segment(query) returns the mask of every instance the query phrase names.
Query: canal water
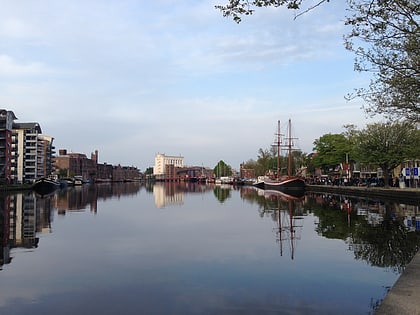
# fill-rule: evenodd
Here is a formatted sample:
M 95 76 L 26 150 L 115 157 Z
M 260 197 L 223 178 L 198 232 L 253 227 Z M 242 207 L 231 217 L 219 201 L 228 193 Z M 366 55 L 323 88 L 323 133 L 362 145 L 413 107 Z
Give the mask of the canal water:
M 0 314 L 267 314 L 372 314 L 420 246 L 420 206 L 380 200 L 364 200 L 342 196 L 307 194 L 303 199 L 257 190 L 252 187 L 213 186 L 188 183 L 173 183 L 150 185 L 133 183 L 87 185 L 70 188 L 42 198 L 29 191 L 0 196 L 1 263 L 0 268 Z

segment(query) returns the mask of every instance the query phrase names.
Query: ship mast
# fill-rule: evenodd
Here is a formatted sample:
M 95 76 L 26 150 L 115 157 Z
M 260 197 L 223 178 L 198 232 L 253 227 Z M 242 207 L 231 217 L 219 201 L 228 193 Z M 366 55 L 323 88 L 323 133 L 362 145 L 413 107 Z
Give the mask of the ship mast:
M 292 146 L 291 129 L 291 120 L 289 117 L 288 126 L 288 176 L 292 176 Z
M 288 154 L 288 176 L 292 176 L 293 164 L 292 150 L 293 144 L 292 140 L 296 139 L 298 138 L 292 138 L 291 133 L 291 120 L 289 117 L 288 126 L 288 142 L 287 146 Z
M 278 120 L 278 124 L 277 141 L 277 179 L 280 179 L 280 173 L 281 169 L 280 160 L 281 141 L 280 126 L 280 120 Z

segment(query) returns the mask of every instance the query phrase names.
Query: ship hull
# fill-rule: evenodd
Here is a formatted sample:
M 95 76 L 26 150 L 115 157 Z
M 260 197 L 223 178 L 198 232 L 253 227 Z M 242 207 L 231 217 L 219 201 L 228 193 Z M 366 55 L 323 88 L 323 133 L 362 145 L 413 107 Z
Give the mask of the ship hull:
M 37 180 L 36 180 L 33 186 L 32 187 L 34 191 L 41 195 L 45 195 L 53 192 L 59 188 L 60 187 L 60 183 L 56 180 L 47 178 L 41 178 Z
M 265 180 L 261 182 L 256 183 L 255 186 L 262 189 L 267 190 L 273 190 L 278 191 L 292 195 L 300 194 L 305 192 L 306 185 L 303 179 L 296 177 L 290 177 L 280 180 Z

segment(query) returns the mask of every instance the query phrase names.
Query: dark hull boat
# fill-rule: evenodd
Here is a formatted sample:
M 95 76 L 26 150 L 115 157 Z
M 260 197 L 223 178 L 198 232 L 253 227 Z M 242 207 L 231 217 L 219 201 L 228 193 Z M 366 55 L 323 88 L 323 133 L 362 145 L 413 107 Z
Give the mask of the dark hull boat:
M 295 196 L 299 196 L 304 194 L 306 185 L 304 180 L 300 176 L 291 176 L 292 168 L 292 153 L 291 155 L 292 147 L 291 140 L 292 138 L 290 134 L 291 132 L 291 123 L 289 119 L 289 132 L 287 148 L 288 148 L 288 175 L 286 176 L 279 177 L 280 171 L 280 149 L 281 145 L 280 132 L 280 121 L 278 128 L 278 138 L 277 142 L 278 152 L 278 162 L 277 178 L 273 179 L 271 178 L 265 177 L 253 185 L 259 188 L 266 190 L 273 190 L 282 192 L 291 195 Z
M 282 192 L 293 195 L 299 194 L 305 191 L 305 186 L 306 186 L 305 182 L 302 178 L 293 176 L 288 176 L 279 180 L 271 180 L 267 179 L 260 183 L 256 184 L 256 186 L 265 190 L 274 190 Z
M 35 192 L 41 195 L 46 195 L 53 192 L 58 189 L 60 188 L 60 182 L 57 180 L 52 178 L 44 177 L 36 180 L 33 185 L 32 188 Z

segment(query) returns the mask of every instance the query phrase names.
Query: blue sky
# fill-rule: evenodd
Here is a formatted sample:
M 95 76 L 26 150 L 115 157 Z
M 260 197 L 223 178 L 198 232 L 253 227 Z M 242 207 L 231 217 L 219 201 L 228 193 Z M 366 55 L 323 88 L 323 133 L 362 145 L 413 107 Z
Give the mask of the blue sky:
M 270 148 L 279 119 L 284 127 L 288 119 L 292 119 L 294 136 L 299 138 L 297 145 L 305 152 L 311 152 L 314 140 L 327 133 L 340 133 L 344 124 L 355 124 L 360 128 L 373 121 L 363 113 L 361 100 L 347 102 L 343 97 L 355 88 L 368 85 L 369 78 L 353 71 L 353 55 L 343 47 L 345 1 L 334 1 L 294 20 L 294 12 L 281 8 L 262 8 L 238 25 L 213 8 L 217 4 L 224 4 L 226 0 L 159 0 L 149 1 L 135 0 L 12 1 L 0 0 L 0 108 L 12 110 L 21 122 L 39 121 L 43 133 L 54 137 L 55 148 L 89 155 L 95 150 L 99 150 L 99 161 L 112 164 L 133 165 L 143 170 L 153 165 L 155 154 L 183 155 L 187 165 L 201 165 L 214 167 L 220 159 L 237 169 L 241 162 L 257 158 L 259 148 Z

